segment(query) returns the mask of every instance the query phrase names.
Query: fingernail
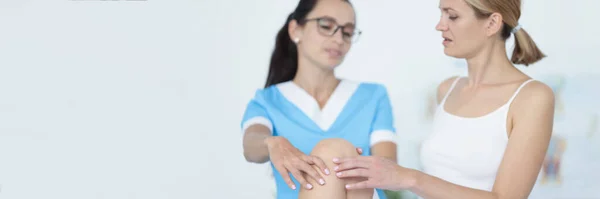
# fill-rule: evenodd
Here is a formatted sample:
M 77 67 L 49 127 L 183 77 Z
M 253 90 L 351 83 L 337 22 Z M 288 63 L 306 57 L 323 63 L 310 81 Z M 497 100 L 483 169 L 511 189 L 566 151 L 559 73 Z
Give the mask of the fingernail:
M 326 182 L 322 179 L 320 179 L 319 182 L 321 185 L 324 185 L 325 183 Z
M 291 188 L 295 190 L 296 188 L 296 186 L 295 185 L 290 186 L 293 187 Z
M 331 174 L 330 173 L 328 169 L 325 169 L 325 174 L 327 175 Z
M 336 172 L 336 176 L 340 177 L 342 174 L 342 172 L 338 172 L 337 174 Z
M 333 162 L 338 162 L 339 160 L 339 158 L 333 158 Z
M 335 166 L 334 169 L 336 172 L 339 168 L 339 166 Z
M 347 189 L 352 187 L 350 186 L 352 185 L 347 184 L 349 185 L 345 185 L 345 186 Z
M 312 189 L 313 187 L 311 184 L 307 184 L 306 186 L 308 189 Z

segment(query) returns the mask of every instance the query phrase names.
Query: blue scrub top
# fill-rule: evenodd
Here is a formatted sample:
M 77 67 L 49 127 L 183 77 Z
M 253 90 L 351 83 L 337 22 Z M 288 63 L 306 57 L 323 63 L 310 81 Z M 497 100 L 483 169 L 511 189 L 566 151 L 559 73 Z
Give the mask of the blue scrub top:
M 304 90 L 291 81 L 278 84 L 256 91 L 254 98 L 249 101 L 241 123 L 242 133 L 250 126 L 256 124 L 262 124 L 268 127 L 274 136 L 282 136 L 289 140 L 291 144 L 304 153 L 308 155 L 319 141 L 329 138 L 342 138 L 347 140 L 357 147 L 362 148 L 365 156 L 371 155 L 370 147 L 380 142 L 388 141 L 395 143 L 395 131 L 391 105 L 386 89 L 383 85 L 374 83 L 362 83 L 346 80 L 342 80 L 336 88 L 323 108 L 319 108 L 317 101 Z M 289 187 L 278 172 L 272 172 L 275 179 L 278 199 L 296 199 L 302 186 L 290 175 L 298 188 L 294 190 Z M 375 190 L 380 199 L 386 199 L 385 193 L 381 190 Z M 276 171 L 272 163 L 271 168 Z

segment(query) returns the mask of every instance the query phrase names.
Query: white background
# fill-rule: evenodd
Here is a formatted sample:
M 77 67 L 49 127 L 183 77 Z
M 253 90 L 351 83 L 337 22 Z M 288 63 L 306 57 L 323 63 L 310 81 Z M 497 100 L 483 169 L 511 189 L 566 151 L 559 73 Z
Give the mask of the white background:
M 0 0 L 0 199 L 25 199 L 140 198 L 147 199 L 178 198 L 271 198 L 274 191 L 267 166 L 247 163 L 242 156 L 240 122 L 246 103 L 264 83 L 275 35 L 298 1 L 287 0 L 236 1 L 230 0 L 147 0 L 143 1 L 57 0 Z M 440 15 L 437 1 L 354 0 L 359 27 L 365 32 L 337 73 L 344 78 L 384 83 L 388 87 L 397 121 L 400 164 L 415 168 L 416 140 L 422 139 L 427 95 L 438 82 L 451 75 L 464 74 L 464 62 L 447 57 L 442 53 L 441 36 L 434 28 Z M 534 77 L 556 73 L 569 76 L 581 74 L 600 74 L 598 27 L 600 0 L 526 0 L 520 23 L 529 32 L 548 58 L 528 68 L 521 68 Z

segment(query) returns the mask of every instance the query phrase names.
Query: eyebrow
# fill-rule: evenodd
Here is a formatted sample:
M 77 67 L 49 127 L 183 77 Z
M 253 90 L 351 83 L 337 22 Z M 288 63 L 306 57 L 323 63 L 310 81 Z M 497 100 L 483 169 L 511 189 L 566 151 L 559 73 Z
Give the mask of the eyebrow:
M 457 11 L 452 8 L 448 7 L 440 7 L 440 9 L 442 9 L 444 11 L 448 11 L 452 10 L 453 11 Z
M 336 18 L 328 15 L 323 15 L 319 17 L 313 17 L 316 18 L 327 18 L 331 19 L 337 24 L 343 26 L 349 26 L 347 25 L 355 26 L 355 23 L 353 22 L 348 22 L 344 24 L 340 24 Z

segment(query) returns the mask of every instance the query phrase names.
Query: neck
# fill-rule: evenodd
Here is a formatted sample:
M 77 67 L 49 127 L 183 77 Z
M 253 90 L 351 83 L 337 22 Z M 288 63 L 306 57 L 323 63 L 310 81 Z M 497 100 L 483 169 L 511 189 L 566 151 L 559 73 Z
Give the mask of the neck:
M 502 77 L 517 69 L 510 63 L 510 62 L 506 53 L 505 44 L 503 41 L 496 41 L 496 42 L 480 51 L 478 54 L 471 58 L 467 58 L 468 67 L 469 87 L 476 87 L 480 85 L 489 84 L 494 84 L 501 83 L 504 78 Z
M 294 76 L 293 82 L 305 90 L 319 101 L 328 99 L 339 83 L 341 81 L 335 77 L 333 70 L 324 70 L 317 66 L 299 65 L 298 70 L 295 77 Z

